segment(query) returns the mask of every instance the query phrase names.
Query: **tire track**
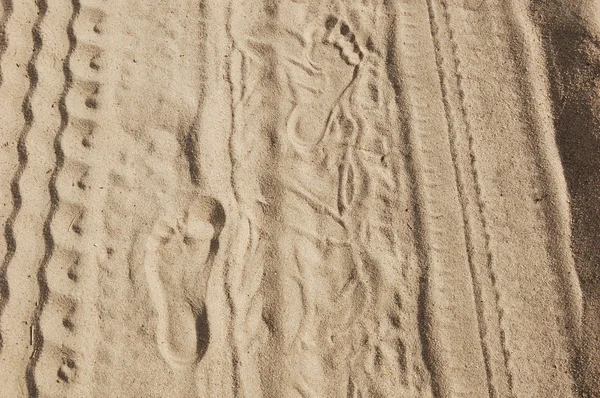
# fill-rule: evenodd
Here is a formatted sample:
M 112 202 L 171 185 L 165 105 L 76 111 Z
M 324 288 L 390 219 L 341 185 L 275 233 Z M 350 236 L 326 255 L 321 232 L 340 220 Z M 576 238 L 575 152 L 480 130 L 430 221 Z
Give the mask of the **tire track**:
M 64 82 L 58 103 L 60 126 L 53 140 L 56 163 L 49 182 L 51 209 L 44 223 L 45 253 L 37 275 L 40 292 L 40 303 L 34 316 L 35 334 L 35 348 L 27 369 L 27 383 L 30 396 L 76 397 L 89 395 L 95 355 L 93 332 L 95 325 L 96 278 L 98 263 L 102 258 L 95 243 L 103 241 L 99 226 L 94 224 L 95 214 L 101 211 L 105 178 L 98 169 L 99 157 L 94 150 L 100 150 L 98 134 L 100 116 L 98 112 L 102 105 L 100 69 L 97 59 L 102 53 L 102 48 L 98 46 L 99 26 L 104 14 L 98 3 L 90 1 L 82 5 L 79 0 L 72 0 L 70 6 L 71 12 L 66 28 L 69 49 L 61 64 Z M 88 61 L 82 64 L 75 61 L 79 55 Z
M 452 110 L 461 122 L 462 132 L 457 136 L 463 159 L 461 163 L 466 171 L 475 167 L 479 178 L 466 178 L 472 201 L 471 217 L 478 217 L 478 196 L 483 202 L 482 210 L 486 223 L 474 222 L 474 239 L 484 256 L 478 261 L 483 288 L 488 340 L 491 349 L 492 371 L 495 376 L 494 384 L 499 396 L 526 395 L 566 394 L 572 383 L 568 371 L 568 347 L 562 342 L 561 309 L 558 303 L 553 269 L 558 262 L 548 245 L 547 215 L 543 209 L 550 194 L 537 153 L 540 149 L 533 136 L 540 134 L 530 110 L 531 102 L 527 95 L 528 77 L 524 70 L 523 54 L 529 58 L 528 52 L 520 52 L 522 38 L 513 34 L 513 29 L 506 21 L 510 6 L 504 1 L 485 1 L 476 11 L 451 2 L 437 3 L 441 22 L 445 11 L 449 14 L 445 42 L 450 43 L 450 31 L 454 43 L 447 45 L 446 59 L 453 60 L 459 77 L 450 80 L 455 91 Z M 535 375 L 516 371 L 522 367 L 535 368 Z M 545 342 L 551 337 L 558 343 L 550 349 Z M 490 69 L 484 59 L 489 59 L 500 67 Z M 476 151 L 475 163 L 464 154 L 472 155 Z
M 4 307 L 8 299 L 9 291 L 8 282 L 6 278 L 6 272 L 8 265 L 14 256 L 16 243 L 15 242 L 12 225 L 14 221 L 15 213 L 15 204 L 13 204 L 13 208 L 9 214 L 4 226 L 5 253 L 0 269 L 0 318 L 3 312 Z M 2 17 L 0 21 L 0 89 L 3 88 L 5 69 L 2 64 L 2 59 L 5 54 L 8 47 L 7 26 L 10 18 L 13 12 L 13 7 L 12 0 L 2 0 Z M 3 342 L 2 329 L 0 323 L 0 353 L 2 352 Z M 2 187 L 2 197 L 9 197 L 8 193 L 4 195 L 4 187 Z M 12 192 L 12 181 L 7 190 Z M 10 138 L 8 136 L 4 137 L 4 132 L 0 138 Z
M 457 141 L 456 137 L 457 131 L 456 122 L 450 108 L 448 76 L 444 73 L 444 61 L 441 49 L 440 39 L 432 0 L 428 0 L 432 36 L 436 47 L 436 59 L 442 91 L 442 95 L 448 126 L 453 163 L 455 170 L 458 192 L 463 214 L 464 231 L 467 248 L 467 254 L 475 296 L 480 336 L 485 368 L 488 381 L 488 391 L 491 397 L 497 397 L 499 393 L 495 384 L 491 361 L 491 349 L 487 334 L 489 326 L 486 325 L 484 302 L 481 281 L 479 280 L 477 266 L 474 260 L 475 244 L 473 240 L 474 228 L 468 213 L 467 195 L 464 178 L 459 165 Z M 509 387 L 509 393 L 513 396 L 512 378 L 510 367 L 510 354 L 506 346 L 505 329 L 503 319 L 504 312 L 500 304 L 500 292 L 496 284 L 496 279 L 490 248 L 490 237 L 485 216 L 476 158 L 473 146 L 473 140 L 466 108 L 464 104 L 464 91 L 461 83 L 463 79 L 460 72 L 460 62 L 457 52 L 449 14 L 447 8 L 446 0 L 441 0 L 442 12 L 449 38 L 452 57 L 454 78 L 458 93 L 458 106 L 467 137 L 470 162 L 468 173 L 472 179 L 476 196 L 475 200 L 479 219 L 483 230 L 484 240 L 484 251 L 486 256 L 487 268 L 492 285 L 498 319 L 502 352 L 504 359 Z
M 402 67 L 400 76 L 396 77 L 396 93 L 407 90 L 408 94 L 397 94 L 400 111 L 404 107 L 407 128 L 410 132 L 407 141 L 411 153 L 408 159 L 416 186 L 415 221 L 415 238 L 423 272 L 421 288 L 419 323 L 425 358 L 432 374 L 432 385 L 434 396 L 470 395 L 477 396 L 488 395 L 481 340 L 480 326 L 469 259 L 470 255 L 464 233 L 454 234 L 449 233 L 458 227 L 466 228 L 460 195 L 454 157 L 446 110 L 443 101 L 445 94 L 439 76 L 436 58 L 437 46 L 432 35 L 429 3 L 424 1 L 414 5 L 403 5 L 397 8 L 397 31 L 395 57 L 403 56 L 402 60 L 395 61 Z M 425 98 L 438 98 L 433 103 Z M 403 106 L 401 102 L 407 101 L 409 106 Z
M 17 159 L 18 165 L 15 173 L 10 181 L 10 189 L 12 204 L 12 209 L 5 223 L 4 230 L 6 245 L 6 252 L 0 270 L 0 287 L 2 295 L 0 298 L 0 315 L 9 297 L 9 289 L 6 274 L 9 265 L 13 260 L 16 250 L 16 241 L 14 229 L 14 224 L 22 205 L 22 201 L 19 183 L 24 170 L 27 164 L 27 151 L 25 145 L 25 141 L 31 128 L 32 122 L 31 98 L 37 84 L 37 72 L 35 68 L 35 62 L 41 49 L 41 39 L 39 36 L 39 26 L 42 21 L 39 17 L 34 23 L 31 29 L 31 33 L 33 44 L 33 49 L 32 54 L 27 64 L 27 75 L 29 84 L 19 111 L 23 114 L 24 125 L 17 137 Z M 4 55 L 5 51 L 8 46 L 8 41 L 6 32 L 8 19 L 12 13 L 12 3 L 4 1 L 3 4 L 5 15 L 3 15 L 2 28 L 2 46 L 0 56 Z M 4 83 L 4 71 L 0 75 L 0 83 Z M 0 349 L 2 340 L 0 333 Z
M 26 167 L 27 167 L 29 158 L 26 141 L 34 123 L 34 115 L 31 101 L 38 84 L 38 73 L 36 63 L 43 44 L 40 32 L 40 27 L 46 13 L 47 7 L 45 0 L 38 1 L 38 16 L 33 25 L 32 30 L 33 50 L 32 55 L 27 64 L 27 75 L 29 78 L 29 86 L 22 103 L 21 109 L 25 122 L 25 124 L 18 137 L 17 143 L 18 161 L 19 165 L 11 181 L 11 190 L 13 205 L 13 209 L 8 218 L 5 225 L 5 232 L 8 250 L 2 267 L 4 273 L 13 259 L 17 249 L 17 240 L 15 236 L 15 223 L 22 206 L 23 201 L 21 191 L 20 182 Z M 7 288 L 6 296 L 7 300 L 9 292 Z
M 35 344 L 35 349 L 27 370 L 27 383 L 29 395 L 36 397 L 39 395 L 39 389 L 36 383 L 34 371 L 45 343 L 43 334 L 40 327 L 40 320 L 42 312 L 47 305 L 49 293 L 49 289 L 46 283 L 46 273 L 48 264 L 54 252 L 54 240 L 51 230 L 51 224 L 57 210 L 59 199 L 56 187 L 56 179 L 58 174 L 64 163 L 64 156 L 60 144 L 60 140 L 65 130 L 68 120 L 65 102 L 68 91 L 72 83 L 72 77 L 69 68 L 69 62 L 75 48 L 76 42 L 72 32 L 73 22 L 77 15 L 79 9 L 73 4 L 73 12 L 67 26 L 67 33 L 69 41 L 69 48 L 66 56 L 63 62 L 64 86 L 58 103 L 61 120 L 61 124 L 54 141 L 54 148 L 56 155 L 56 164 L 51 176 L 49 185 L 51 202 L 51 206 L 50 211 L 44 225 L 44 235 L 46 246 L 46 250 L 37 277 L 38 284 L 40 289 L 40 304 L 34 318 L 34 325 L 36 325 L 34 336 Z
M 38 291 L 33 277 L 44 255 L 43 223 L 49 205 L 45 203 L 49 195 L 46 185 L 48 169 L 52 167 L 54 155 L 49 149 L 52 135 L 59 123 L 56 110 L 51 106 L 58 92 L 61 80 L 56 78 L 51 65 L 53 57 L 60 56 L 61 46 L 48 36 L 45 28 L 48 21 L 48 6 L 46 1 L 15 4 L 4 2 L 5 9 L 12 18 L 6 21 L 5 29 L 10 33 L 12 22 L 22 29 L 31 28 L 31 55 L 23 68 L 29 85 L 21 98 L 20 114 L 15 108 L 14 114 L 23 116 L 22 126 L 16 140 L 16 148 L 18 164 L 11 180 L 12 209 L 5 225 L 5 234 L 7 249 L 0 271 L 3 291 L 0 310 L 2 331 L 2 348 L 3 364 L 10 364 L 9 368 L 0 370 L 7 378 L 6 388 L 12 391 L 24 391 L 26 387 L 25 377 L 27 364 L 34 342 L 32 338 L 33 328 L 31 324 L 38 298 Z M 15 56 L 16 63 L 2 66 L 2 89 L 6 89 L 5 107 L 11 109 L 10 103 L 15 103 L 15 92 L 18 96 L 19 71 L 23 66 Z M 17 48 L 10 52 L 15 55 L 29 48 L 21 42 L 15 41 Z M 5 52 L 12 46 L 11 34 L 4 38 Z M 16 123 L 6 116 L 4 127 L 9 131 Z M 61 23 L 59 13 L 53 22 Z M 30 26 L 22 20 L 32 21 Z

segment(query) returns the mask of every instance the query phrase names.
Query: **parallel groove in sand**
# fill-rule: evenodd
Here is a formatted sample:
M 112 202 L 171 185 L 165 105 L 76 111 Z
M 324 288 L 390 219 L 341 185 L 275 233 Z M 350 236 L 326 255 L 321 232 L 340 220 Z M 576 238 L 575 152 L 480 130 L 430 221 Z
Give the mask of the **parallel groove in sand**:
M 465 239 L 467 247 L 467 255 L 475 297 L 480 339 L 488 385 L 488 389 L 490 396 L 495 397 L 496 395 L 493 383 L 493 376 L 490 367 L 490 351 L 486 339 L 486 327 L 483 314 L 481 286 L 475 268 L 473 257 L 474 248 L 472 238 L 472 232 L 467 211 L 467 205 L 465 201 L 465 189 L 462 175 L 458 164 L 456 142 L 456 122 L 453 117 L 449 108 L 448 90 L 444 68 L 444 61 L 440 46 L 440 39 L 438 33 L 439 29 L 435 16 L 432 2 L 428 0 L 428 8 L 432 35 L 435 45 L 437 66 L 440 79 L 442 94 L 442 99 L 448 124 L 451 152 L 456 179 L 459 198 L 462 208 Z M 464 117 L 464 110 L 461 106 L 461 110 Z M 444 12 L 444 19 L 448 13 Z
M 475 189 L 475 200 L 479 219 L 475 221 L 481 224 L 484 240 L 484 250 L 486 258 L 486 264 L 495 302 L 494 312 L 498 313 L 498 325 L 502 354 L 504 358 L 504 369 L 508 382 L 509 394 L 514 396 L 511 366 L 510 353 L 506 342 L 504 320 L 504 313 L 501 303 L 501 293 L 496 284 L 496 277 L 490 245 L 491 238 L 488 230 L 481 190 L 480 178 L 477 168 L 477 158 L 473 146 L 473 137 L 470 126 L 468 113 L 464 103 L 465 94 L 462 85 L 463 77 L 460 70 L 460 59 L 457 52 L 455 40 L 448 9 L 447 0 L 441 0 L 442 17 L 446 25 L 453 64 L 452 69 L 458 94 L 458 107 L 464 126 L 464 131 L 467 137 L 470 160 L 469 169 L 466 173 L 472 178 L 472 182 Z M 488 388 L 491 398 L 499 395 L 494 379 L 490 356 L 491 348 L 487 339 L 489 325 L 486 325 L 484 314 L 485 309 L 481 291 L 482 287 L 477 275 L 476 265 L 473 259 L 474 244 L 472 236 L 474 232 L 471 225 L 473 221 L 469 216 L 464 183 L 462 179 L 461 172 L 457 157 L 456 131 L 447 93 L 449 87 L 443 65 L 444 61 L 440 45 L 440 40 L 435 31 L 439 29 L 433 25 L 437 23 L 432 1 L 428 0 L 428 6 L 430 10 L 430 19 L 432 26 L 432 35 L 436 43 L 436 55 L 442 88 L 444 105 L 448 121 L 453 161 L 457 177 L 457 183 L 463 214 L 468 255 L 473 282 L 480 326 L 481 341 L 488 381 Z
M 434 355 L 433 362 L 429 364 L 438 370 L 434 371 L 437 394 L 444 396 L 460 393 L 497 396 L 497 386 L 492 378 L 493 370 L 491 362 L 492 348 L 487 340 L 488 330 L 496 320 L 489 320 L 490 315 L 485 310 L 489 305 L 490 301 L 498 305 L 499 301 L 498 289 L 494 286 L 495 276 L 492 271 L 488 277 L 490 281 L 485 283 L 478 268 L 477 264 L 491 262 L 491 252 L 489 248 L 489 235 L 483 213 L 482 204 L 479 185 L 474 164 L 472 149 L 472 138 L 467 141 L 469 145 L 459 146 L 456 135 L 461 130 L 449 105 L 451 101 L 459 103 L 459 114 L 466 120 L 466 109 L 460 105 L 463 95 L 460 85 L 453 89 L 458 92 L 450 94 L 451 87 L 447 83 L 446 73 L 456 74 L 456 79 L 459 84 L 461 79 L 453 46 L 447 59 L 454 59 L 454 68 L 450 72 L 445 72 L 443 62 L 444 58 L 438 33 L 440 26 L 435 22 L 436 12 L 432 2 L 427 2 L 427 8 L 431 37 L 436 54 L 433 63 L 437 65 L 437 73 L 441 91 L 437 96 L 443 104 L 444 110 L 440 113 L 444 115 L 445 119 L 443 123 L 447 124 L 448 148 L 443 150 L 449 152 L 454 172 L 453 180 L 456 186 L 455 196 L 459 202 L 462 224 L 464 229 L 464 237 L 463 248 L 459 251 L 465 251 L 466 257 L 464 261 L 470 271 L 460 279 L 471 279 L 471 288 L 461 287 L 463 280 L 450 279 L 450 284 L 457 292 L 465 288 L 465 292 L 472 290 L 473 295 L 469 300 L 469 306 L 473 305 L 473 313 L 477 315 L 477 336 L 468 337 L 462 336 L 463 340 L 473 339 L 473 344 L 477 341 L 480 349 L 473 347 L 471 355 L 479 356 L 476 351 L 481 350 L 482 361 L 485 366 L 485 376 L 481 381 L 477 381 L 475 375 L 479 373 L 476 364 L 468 364 L 461 361 L 468 360 L 447 350 L 456 350 L 448 346 L 454 344 L 450 340 L 437 347 L 430 347 L 429 354 Z M 430 213 L 442 203 L 432 202 L 429 208 L 425 206 L 422 222 L 429 223 L 429 227 L 425 227 L 425 234 L 430 227 L 429 236 L 433 241 L 429 244 L 430 256 L 428 261 L 434 261 L 427 267 L 430 268 L 435 265 L 436 253 L 447 244 L 439 229 L 436 232 L 436 219 L 443 216 L 443 209 L 441 214 Z M 423 150 L 423 158 L 418 162 L 425 162 L 423 167 L 416 166 L 415 172 L 423 174 L 425 195 L 427 199 L 427 191 L 435 190 L 440 188 L 440 183 L 432 183 L 428 182 L 430 171 L 435 171 L 435 163 L 428 164 L 428 157 L 436 154 L 436 149 L 427 149 L 429 139 L 422 142 Z M 433 119 L 428 122 L 427 118 L 419 117 L 418 112 L 413 116 L 413 126 L 418 130 L 423 123 L 431 123 Z M 411 44 L 410 40 L 406 39 L 403 45 L 407 46 L 406 60 L 410 62 L 410 50 L 420 46 Z M 445 310 L 438 306 L 430 317 L 443 319 Z M 408 81 L 420 78 L 425 78 L 423 74 L 407 72 Z M 442 321 L 441 327 L 444 334 L 452 330 L 449 323 Z M 436 283 L 435 268 L 432 275 L 430 271 L 429 289 Z M 475 209 L 469 210 L 470 197 L 473 197 L 477 205 Z M 419 23 L 404 23 L 408 31 Z M 463 171 L 465 166 L 473 181 L 469 182 Z M 486 296 L 486 284 L 492 291 L 493 297 Z M 450 224 L 447 228 L 454 228 L 461 223 L 457 218 L 454 225 Z M 472 216 L 481 218 L 472 226 Z M 442 283 L 450 275 L 444 275 L 438 283 Z M 465 151 L 469 151 L 470 159 L 466 161 Z M 434 336 L 429 344 L 437 344 Z M 462 309 L 456 308 L 451 312 L 455 314 Z M 422 92 L 422 87 L 414 86 L 417 91 Z M 420 128 L 430 129 L 433 125 L 425 126 Z M 469 132 L 467 124 L 465 133 L 468 137 Z M 441 359 L 441 369 L 436 366 Z M 503 343 L 500 349 L 505 354 Z M 457 334 L 453 340 L 460 340 Z M 433 218 L 428 218 L 428 213 L 432 214 Z M 432 114 L 431 106 L 427 113 Z M 472 343 L 463 341 L 467 346 Z M 470 188 L 464 184 L 473 184 Z M 504 355 L 506 364 L 508 355 Z M 446 184 L 450 184 L 449 176 Z M 485 390 L 477 391 L 485 386 Z M 442 289 L 437 292 L 444 294 Z M 461 311 L 471 311 L 465 308 Z M 417 140 L 414 145 L 419 145 Z M 464 363 L 465 368 L 459 363 Z M 502 335 L 502 327 L 499 333 Z M 474 257 L 478 255 L 483 258 Z M 463 306 L 468 303 L 464 301 Z M 458 304 L 454 303 L 452 308 Z M 492 309 L 492 313 L 497 311 Z
M 532 48 L 526 35 L 515 34 L 508 17 L 513 11 L 505 1 L 486 1 L 476 10 L 448 2 L 447 6 L 455 41 L 455 50 L 460 57 L 461 83 L 464 93 L 462 101 L 468 111 L 469 125 L 473 138 L 473 146 L 478 155 L 478 169 L 480 176 L 480 193 L 485 203 L 484 211 L 488 217 L 488 231 L 492 238 L 490 248 L 494 256 L 495 281 L 502 295 L 504 338 L 511 351 L 508 366 L 511 371 L 513 395 L 541 395 L 565 393 L 570 387 L 566 347 L 562 345 L 563 320 L 564 313 L 557 294 L 565 283 L 554 268 L 567 265 L 548 240 L 555 232 L 548 230 L 547 219 L 560 217 L 559 212 L 548 213 L 552 206 L 546 207 L 554 198 L 545 176 L 555 172 L 538 157 L 548 152 L 537 137 L 548 136 L 548 123 L 544 127 L 537 122 L 530 108 L 531 98 L 527 93 L 531 73 L 545 73 L 542 69 L 526 72 L 527 67 L 532 65 L 532 54 L 520 52 L 518 48 Z M 517 372 L 513 370 L 530 367 L 537 369 L 533 372 Z M 497 388 L 502 388 L 505 379 L 498 378 Z M 538 345 L 543 341 L 551 341 L 556 343 Z M 522 17 L 528 18 L 527 12 L 522 9 Z M 543 93 L 544 87 L 540 85 L 538 94 Z M 494 366 L 507 366 L 497 361 Z M 559 178 L 560 171 L 550 178 Z M 490 61 L 498 67 L 489 68 Z

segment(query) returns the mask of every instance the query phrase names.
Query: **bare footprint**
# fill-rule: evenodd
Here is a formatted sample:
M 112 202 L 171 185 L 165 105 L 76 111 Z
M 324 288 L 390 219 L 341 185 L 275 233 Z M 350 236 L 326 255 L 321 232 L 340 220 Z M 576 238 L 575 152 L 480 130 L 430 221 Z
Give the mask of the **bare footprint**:
M 297 102 L 288 119 L 288 129 L 300 144 L 308 146 L 317 144 L 324 136 L 330 121 L 332 113 L 341 98 L 354 79 L 357 70 L 363 58 L 364 54 L 357 42 L 355 35 L 347 24 L 333 16 L 329 16 L 322 27 L 315 31 L 312 38 L 312 46 L 308 54 L 310 66 L 298 65 L 292 65 L 292 71 L 290 75 Z
M 218 201 L 206 196 L 197 196 L 192 199 L 187 208 L 177 214 L 167 214 L 156 223 L 146 243 L 145 268 L 151 298 L 157 312 L 157 338 L 160 351 L 171 366 L 182 366 L 194 364 L 202 358 L 208 346 L 209 333 L 205 303 L 207 283 L 218 247 L 220 233 L 224 225 L 225 217 L 224 209 Z

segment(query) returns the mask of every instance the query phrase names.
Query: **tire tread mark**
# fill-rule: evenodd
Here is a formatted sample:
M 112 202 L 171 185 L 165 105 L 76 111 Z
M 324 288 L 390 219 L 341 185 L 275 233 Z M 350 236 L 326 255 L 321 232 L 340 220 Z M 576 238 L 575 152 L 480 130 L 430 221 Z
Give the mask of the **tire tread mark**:
M 27 368 L 26 377 L 29 396 L 35 398 L 39 397 L 39 388 L 36 383 L 35 372 L 44 344 L 44 337 L 40 325 L 40 319 L 50 294 L 47 282 L 46 273 L 47 267 L 53 254 L 55 245 L 51 227 L 53 221 L 59 205 L 59 195 L 57 189 L 57 178 L 64 164 L 64 155 L 61 144 L 62 137 L 69 122 L 69 117 L 66 104 L 66 99 L 72 85 L 73 79 L 70 67 L 70 61 L 77 43 L 73 28 L 74 22 L 79 14 L 80 7 L 79 0 L 72 0 L 72 13 L 67 26 L 67 32 L 69 43 L 68 51 L 63 61 L 63 71 L 65 82 L 58 104 L 61 121 L 59 129 L 54 140 L 54 149 L 56 156 L 56 163 L 50 179 L 49 186 L 51 205 L 49 213 L 44 224 L 45 252 L 38 271 L 37 279 L 40 290 L 40 302 L 34 315 L 33 325 L 35 325 L 33 338 L 34 344 L 34 350 Z M 45 4 L 45 0 L 39 0 Z
M 47 8 L 45 0 L 36 1 L 38 8 L 38 15 L 32 27 L 33 51 L 27 65 L 27 76 L 29 80 L 29 86 L 22 101 L 21 110 L 25 123 L 19 134 L 17 141 L 18 166 L 11 180 L 10 187 L 12 198 L 13 207 L 4 226 L 4 232 L 7 248 L 0 270 L 0 316 L 3 312 L 10 295 L 7 277 L 7 270 L 15 255 L 17 248 L 17 244 L 14 232 L 14 226 L 22 206 L 22 198 L 20 182 L 28 163 L 28 154 L 26 141 L 33 124 L 34 118 L 31 101 L 33 95 L 37 88 L 38 78 L 36 63 L 43 44 L 40 31 L 40 27 L 45 15 Z M 8 45 L 8 41 L 6 37 L 6 25 L 12 13 L 13 7 L 11 0 L 3 0 L 4 15 L 1 22 L 2 36 L 0 47 L 0 58 L 4 53 Z M 0 351 L 4 343 L 0 334 Z M 3 82 L 3 76 L 0 70 L 0 86 Z
M 8 300 L 10 292 L 7 279 L 7 269 L 14 256 L 16 249 L 16 241 L 14 235 L 13 228 L 14 222 L 21 206 L 20 195 L 17 190 L 17 196 L 15 196 L 14 184 L 11 183 L 10 187 L 13 198 L 13 208 L 4 226 L 4 232 L 6 244 L 6 252 L 0 267 L 0 317 L 4 311 L 5 306 Z M 0 24 L 0 61 L 8 48 L 8 41 L 6 29 L 9 20 L 13 12 L 13 7 L 12 0 L 2 0 L 3 15 Z M 4 75 L 0 65 L 0 88 L 4 81 Z M 3 345 L 3 339 L 0 329 L 0 352 L 2 351 Z M 19 163 L 22 157 L 19 154 Z
M 485 205 L 482 198 L 482 191 L 474 148 L 474 139 L 472 133 L 467 110 L 465 106 L 465 93 L 462 83 L 464 79 L 460 71 L 460 59 L 458 53 L 458 46 L 455 39 L 448 7 L 447 0 L 440 0 L 443 17 L 449 37 L 453 64 L 453 71 L 458 91 L 458 107 L 465 126 L 465 131 L 467 136 L 470 159 L 469 173 L 472 177 L 475 190 L 475 202 L 479 215 L 484 235 L 484 248 L 486 255 L 486 265 L 493 291 L 495 308 L 498 314 L 498 326 L 500 333 L 500 341 L 510 396 L 514 396 L 513 380 L 511 366 L 510 354 L 507 344 L 504 323 L 504 311 L 501 304 L 501 296 L 497 283 L 497 279 L 493 264 L 493 257 L 490 248 L 491 238 L 488 227 L 488 222 L 485 215 Z M 458 169 L 455 137 L 451 134 L 451 143 L 453 162 L 456 168 L 460 200 L 463 208 L 463 217 L 465 224 L 465 236 L 467 243 L 469 260 L 476 299 L 482 348 L 484 354 L 486 373 L 488 380 L 488 390 L 491 397 L 497 397 L 498 393 L 494 384 L 490 361 L 490 350 L 485 340 L 486 328 L 482 305 L 482 295 L 481 288 L 478 284 L 475 271 L 475 265 L 472 259 L 473 246 L 471 226 L 468 220 L 464 195 L 464 182 L 460 182 L 460 176 Z M 433 0 L 428 0 L 428 7 L 430 11 L 430 19 L 432 26 L 432 34 L 436 43 L 436 55 L 442 88 L 446 92 L 443 96 L 450 132 L 455 132 L 455 125 L 449 109 L 449 103 L 447 98 L 447 86 L 441 63 L 442 59 L 440 52 L 439 38 L 436 32 L 440 29 L 436 25 L 433 10 Z

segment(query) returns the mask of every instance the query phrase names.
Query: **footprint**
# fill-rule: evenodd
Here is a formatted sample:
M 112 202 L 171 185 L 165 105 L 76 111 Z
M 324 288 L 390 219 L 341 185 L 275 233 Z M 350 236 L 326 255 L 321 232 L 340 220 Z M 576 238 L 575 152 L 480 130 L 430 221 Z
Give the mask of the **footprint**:
M 170 365 L 175 366 L 192 365 L 201 359 L 208 347 L 209 333 L 205 304 L 207 283 L 219 244 L 219 236 L 225 221 L 224 209 L 219 202 L 212 198 L 200 195 L 193 198 L 185 210 L 165 215 L 156 223 L 146 243 L 145 268 L 151 299 L 158 315 L 157 326 L 157 339 L 160 351 Z
M 291 64 L 297 69 L 292 69 L 290 74 L 294 91 L 296 95 L 297 104 L 292 111 L 288 120 L 288 129 L 293 135 L 298 143 L 307 146 L 317 145 L 324 136 L 328 126 L 333 112 L 346 90 L 354 80 L 357 70 L 364 56 L 364 52 L 358 44 L 355 35 L 346 23 L 333 16 L 329 16 L 322 27 L 315 31 L 312 38 L 312 46 L 309 50 L 308 54 L 310 66 Z

